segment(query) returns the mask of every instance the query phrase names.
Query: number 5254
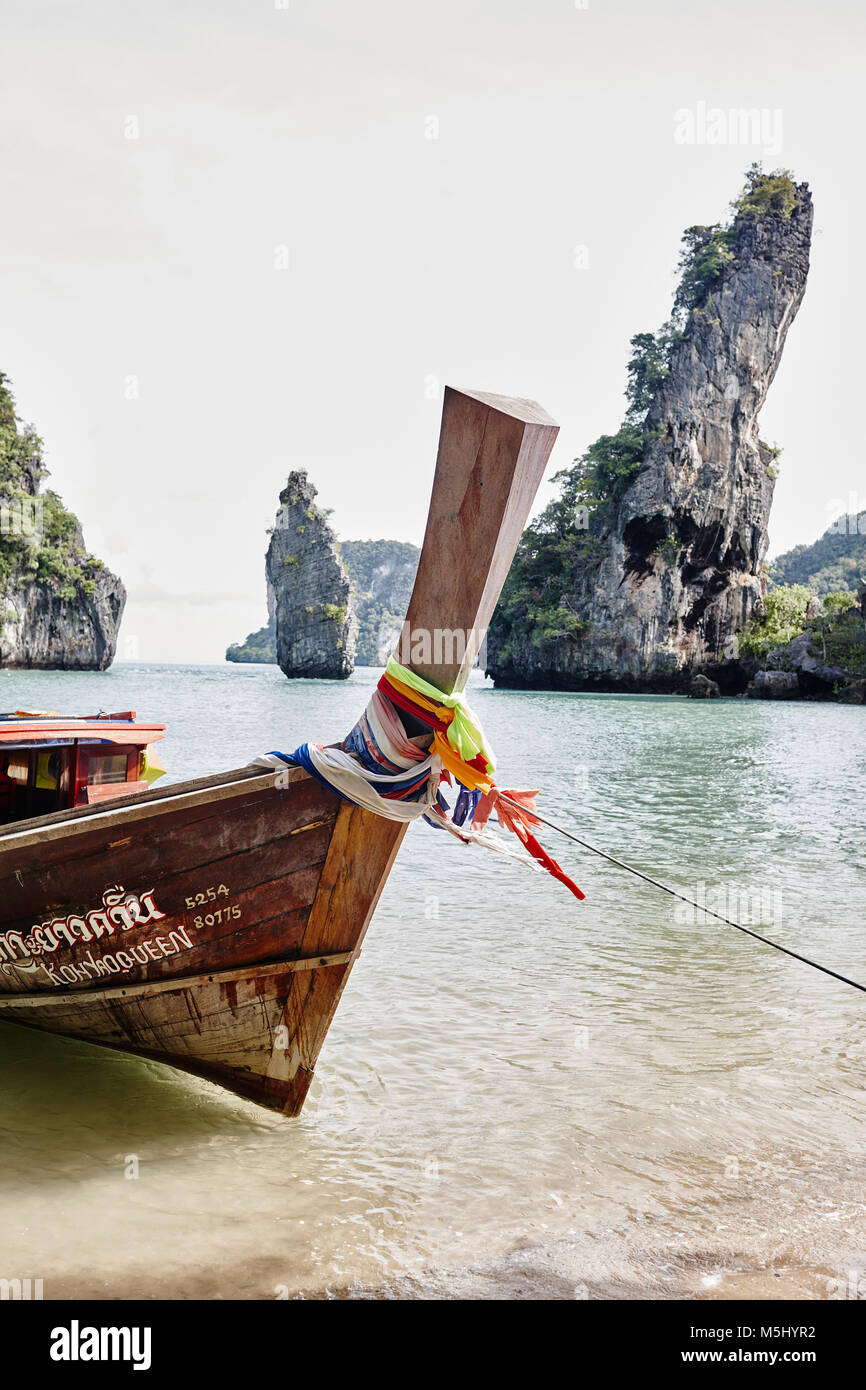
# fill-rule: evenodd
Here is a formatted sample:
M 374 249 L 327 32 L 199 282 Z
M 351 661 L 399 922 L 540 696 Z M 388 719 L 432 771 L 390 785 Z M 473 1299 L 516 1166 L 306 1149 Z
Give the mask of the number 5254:
M 201 906 L 209 902 L 215 901 L 220 896 L 228 897 L 230 891 L 225 884 L 221 884 L 215 887 L 211 886 L 204 891 L 198 893 L 193 896 L 187 896 L 185 900 L 187 908 L 191 910 L 197 906 Z

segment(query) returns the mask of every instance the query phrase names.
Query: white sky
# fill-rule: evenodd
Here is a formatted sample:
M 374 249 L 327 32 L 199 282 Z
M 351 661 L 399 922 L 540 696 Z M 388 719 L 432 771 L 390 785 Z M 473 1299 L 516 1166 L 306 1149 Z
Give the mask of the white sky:
M 771 554 L 823 532 L 836 499 L 866 501 L 861 454 L 864 182 L 862 171 L 863 15 L 856 0 L 732 0 L 724 6 L 687 0 L 534 0 L 366 0 L 156 0 L 5 0 L 0 108 L 0 365 L 12 378 L 20 413 L 43 433 L 53 485 L 83 521 L 88 546 L 123 577 L 130 595 L 118 654 L 147 660 L 210 661 L 264 620 L 263 536 L 290 468 L 307 467 L 343 538 L 422 539 L 441 401 L 428 398 L 430 380 L 536 397 L 563 425 L 550 474 L 620 422 L 629 338 L 667 318 L 682 228 L 722 217 L 759 147 L 675 144 L 674 111 L 698 106 L 780 110 L 783 146 L 764 166 L 786 165 L 812 185 L 817 218 L 809 288 L 762 418 L 762 435 L 785 448 L 771 526 Z M 575 246 L 588 247 L 589 268 L 575 269 Z M 290 268 L 275 268 L 275 248 L 286 246 Z M 129 377 L 138 378 L 139 399 L 127 399 Z M 437 117 L 439 139 L 424 137 Z

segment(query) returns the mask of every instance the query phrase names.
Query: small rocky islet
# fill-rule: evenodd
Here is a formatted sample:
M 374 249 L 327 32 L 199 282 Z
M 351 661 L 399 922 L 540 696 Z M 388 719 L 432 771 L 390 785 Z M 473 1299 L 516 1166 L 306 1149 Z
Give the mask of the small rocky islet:
M 397 640 L 410 597 L 420 554 L 419 547 L 406 542 L 381 540 L 339 542 L 326 512 L 316 504 L 317 491 L 304 469 L 291 472 L 281 495 L 265 559 L 268 622 L 263 628 L 227 649 L 226 660 L 237 662 L 275 661 L 288 677 L 346 678 L 357 665 L 384 666 Z

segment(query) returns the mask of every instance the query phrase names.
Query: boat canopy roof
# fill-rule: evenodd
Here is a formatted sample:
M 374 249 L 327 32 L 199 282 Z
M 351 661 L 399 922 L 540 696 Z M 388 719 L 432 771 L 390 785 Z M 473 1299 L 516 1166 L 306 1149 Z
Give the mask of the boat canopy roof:
M 55 712 L 20 710 L 8 713 L 0 713 L 0 747 L 73 744 L 72 743 L 107 743 L 144 746 L 163 738 L 166 725 L 154 723 L 136 723 L 135 711 L 87 716 L 63 716 Z

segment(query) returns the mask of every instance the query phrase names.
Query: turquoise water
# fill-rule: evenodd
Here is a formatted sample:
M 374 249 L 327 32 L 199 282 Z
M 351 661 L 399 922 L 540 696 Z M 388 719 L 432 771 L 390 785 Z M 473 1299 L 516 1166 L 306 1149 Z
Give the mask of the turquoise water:
M 260 1297 L 357 1293 L 508 1296 L 830 1296 L 866 1267 L 864 1080 L 866 1076 L 866 997 L 709 920 L 695 920 L 660 893 L 554 835 L 545 842 L 589 895 L 582 904 L 545 876 L 416 825 L 404 843 L 322 1054 L 304 1116 L 288 1122 L 160 1066 L 7 1025 L 0 1026 L 0 1276 L 43 1278 L 46 1295 Z M 578 834 L 840 971 L 866 982 L 866 717 L 860 707 L 497 691 L 475 674 L 471 699 L 498 754 L 500 785 L 540 787 L 542 809 Z M 48 708 L 73 713 L 132 708 L 169 726 L 160 754 L 173 780 L 242 764 L 264 750 L 341 737 L 362 709 L 378 673 L 360 669 L 348 683 L 287 682 L 275 667 L 118 666 L 104 674 L 0 672 L 0 708 Z

